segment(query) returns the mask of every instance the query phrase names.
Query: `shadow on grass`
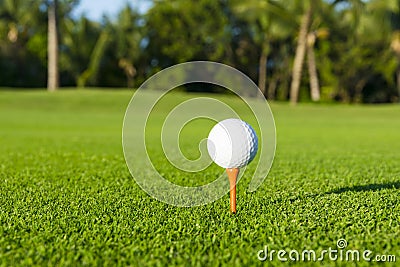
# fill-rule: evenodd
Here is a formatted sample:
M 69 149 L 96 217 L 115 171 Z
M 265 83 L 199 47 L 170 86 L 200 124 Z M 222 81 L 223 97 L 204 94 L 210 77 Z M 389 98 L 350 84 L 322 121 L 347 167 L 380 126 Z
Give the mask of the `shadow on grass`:
M 400 181 L 398 182 L 392 182 L 376 184 L 359 185 L 339 188 L 327 192 L 321 193 L 307 193 L 303 195 L 299 196 L 293 196 L 288 198 L 291 203 L 300 200 L 311 199 L 315 200 L 315 198 L 335 194 L 340 194 L 348 192 L 365 192 L 369 191 L 372 192 L 381 190 L 386 189 L 400 189 Z
M 389 183 L 373 184 L 364 185 L 360 185 L 356 186 L 339 188 L 325 193 L 326 194 L 338 194 L 348 192 L 356 192 L 373 191 L 377 191 L 383 189 L 400 189 L 400 182 L 393 182 Z

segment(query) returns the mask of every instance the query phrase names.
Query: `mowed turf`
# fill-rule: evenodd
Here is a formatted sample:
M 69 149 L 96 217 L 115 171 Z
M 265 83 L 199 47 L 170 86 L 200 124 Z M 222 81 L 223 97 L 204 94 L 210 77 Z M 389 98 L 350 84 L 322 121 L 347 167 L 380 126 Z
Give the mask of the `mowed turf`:
M 400 260 L 400 106 L 361 106 L 304 104 L 294 107 L 284 104 L 272 104 L 277 130 L 277 151 L 272 169 L 262 186 L 255 193 L 246 192 L 250 178 L 245 176 L 238 186 L 238 213 L 234 216 L 229 214 L 229 195 L 209 205 L 189 208 L 179 208 L 162 203 L 150 197 L 138 187 L 126 166 L 122 151 L 121 132 L 125 109 L 133 92 L 124 91 L 68 90 L 51 94 L 44 92 L 0 92 L 0 266 L 31 265 L 87 265 L 154 266 L 281 265 L 275 254 L 273 261 L 259 262 L 257 252 L 267 246 L 269 250 L 314 250 L 318 253 L 325 249 L 336 249 L 337 239 L 347 239 L 347 249 L 371 250 L 374 255 L 395 255 Z M 195 140 L 200 140 L 205 131 L 200 124 L 194 123 L 184 131 Z M 168 174 L 178 185 L 188 183 L 187 177 L 182 171 Z M 185 140 L 183 150 L 197 151 L 198 143 L 193 144 Z M 177 92 L 171 100 L 179 102 L 192 96 Z M 326 255 L 325 265 L 347 265 L 344 261 L 330 261 Z M 153 160 L 164 162 L 160 149 Z M 224 171 L 213 165 L 212 170 Z M 370 264 L 361 260 L 358 265 Z M 229 102 L 230 97 L 219 97 Z M 204 172 L 207 181 L 212 178 Z M 232 106 L 238 101 L 232 98 Z

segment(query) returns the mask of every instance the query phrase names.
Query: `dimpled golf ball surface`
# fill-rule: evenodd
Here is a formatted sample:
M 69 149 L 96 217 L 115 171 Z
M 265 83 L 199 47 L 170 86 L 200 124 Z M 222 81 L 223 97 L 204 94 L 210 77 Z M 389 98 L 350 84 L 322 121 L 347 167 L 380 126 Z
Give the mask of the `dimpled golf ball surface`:
M 226 168 L 240 168 L 245 166 L 253 160 L 257 152 L 258 146 L 258 139 L 254 130 L 249 124 L 239 119 L 226 119 L 215 125 L 210 132 L 207 141 L 207 147 L 210 156 L 215 163 L 221 167 Z

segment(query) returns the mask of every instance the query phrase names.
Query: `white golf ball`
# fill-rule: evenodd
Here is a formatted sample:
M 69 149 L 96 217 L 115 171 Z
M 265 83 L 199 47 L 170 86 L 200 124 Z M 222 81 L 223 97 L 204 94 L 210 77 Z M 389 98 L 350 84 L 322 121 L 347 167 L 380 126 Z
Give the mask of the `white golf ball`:
M 221 167 L 226 168 L 240 168 L 245 166 L 253 160 L 258 150 L 258 138 L 253 128 L 245 122 L 239 119 L 226 119 L 215 125 L 210 132 L 207 141 L 207 147 L 210 156 L 215 163 Z

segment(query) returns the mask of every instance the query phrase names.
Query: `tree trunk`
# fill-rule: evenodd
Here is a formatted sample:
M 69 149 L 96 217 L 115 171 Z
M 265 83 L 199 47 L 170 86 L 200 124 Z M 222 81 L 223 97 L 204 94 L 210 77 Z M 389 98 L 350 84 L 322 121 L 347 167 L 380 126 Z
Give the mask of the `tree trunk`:
M 270 81 L 269 84 L 267 94 L 267 99 L 270 100 L 275 100 L 276 96 L 276 90 L 279 79 L 278 77 L 274 77 L 268 80 Z
M 307 35 L 309 26 L 311 21 L 312 11 L 311 2 L 310 5 L 307 9 L 301 20 L 295 58 L 294 60 L 292 72 L 292 80 L 290 92 L 290 100 L 292 104 L 296 104 L 298 102 L 298 98 L 301 78 L 304 60 L 306 50 L 307 42 Z
M 320 89 L 317 71 L 314 49 L 314 46 L 316 38 L 316 37 L 315 33 L 309 33 L 307 39 L 307 59 L 308 67 L 310 82 L 311 97 L 312 101 L 316 101 L 315 102 L 320 100 Z
M 396 73 L 396 81 L 399 99 L 399 103 L 400 101 L 400 30 L 398 30 L 394 32 L 392 38 L 391 47 L 395 54 L 396 54 L 397 58 L 398 65 Z
M 355 91 L 354 96 L 350 98 L 352 103 L 361 103 L 362 101 L 362 92 L 364 88 L 368 81 L 367 79 L 360 79 L 356 84 L 354 89 Z
M 258 86 L 261 91 L 264 94 L 262 95 L 266 95 L 266 85 L 267 67 L 267 53 L 264 51 L 262 51 L 259 61 L 259 75 Z
M 137 71 L 135 67 L 134 67 L 131 63 L 125 71 L 127 78 L 127 87 L 130 88 L 134 88 L 134 78 L 136 75 Z
M 54 91 L 58 89 L 59 85 L 58 57 L 58 40 L 57 17 L 57 0 L 53 0 L 48 7 L 48 80 L 47 85 L 48 91 Z
M 87 84 L 90 79 L 95 80 L 96 80 L 102 59 L 108 45 L 109 41 L 109 34 L 107 31 L 103 31 L 100 35 L 91 54 L 90 59 L 90 61 L 87 69 L 81 74 L 79 76 L 77 80 L 77 86 L 80 88 L 84 88 Z
M 397 70 L 397 87 L 399 98 L 399 103 L 400 101 L 400 59 L 399 61 L 399 66 Z

